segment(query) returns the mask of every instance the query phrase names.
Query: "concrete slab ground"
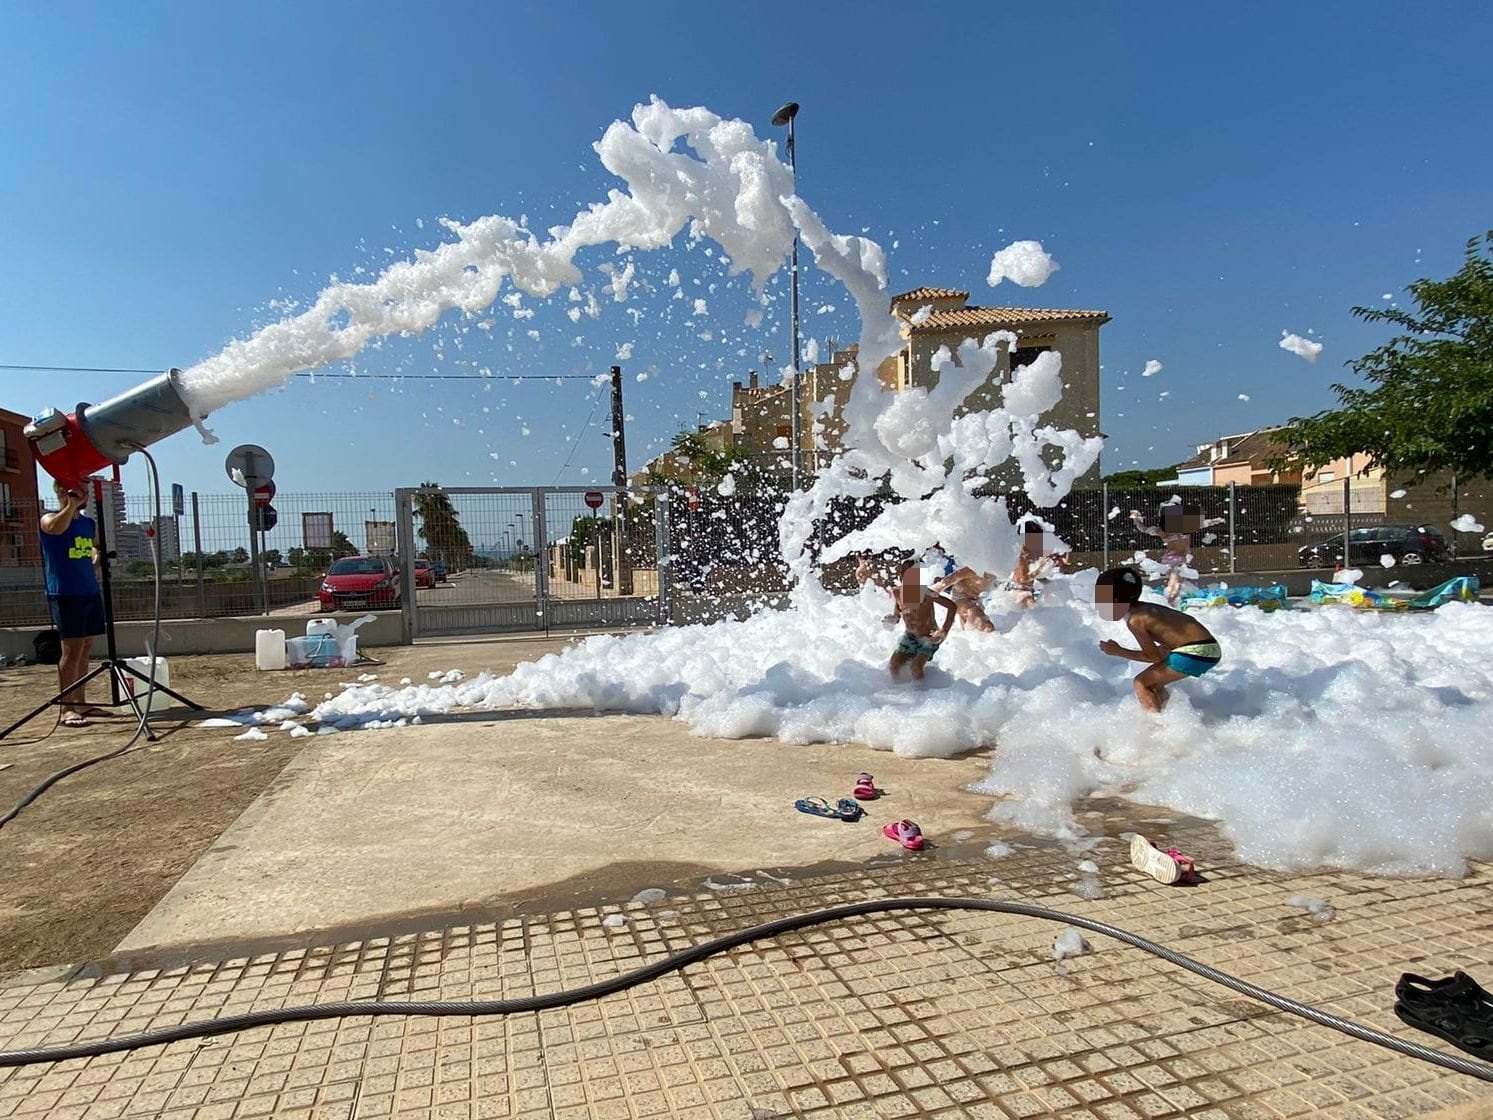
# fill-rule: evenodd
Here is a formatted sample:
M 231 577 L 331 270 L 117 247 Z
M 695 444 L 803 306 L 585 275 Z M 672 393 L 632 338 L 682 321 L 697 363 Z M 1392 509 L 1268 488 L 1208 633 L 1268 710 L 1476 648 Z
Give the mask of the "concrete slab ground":
M 486 907 L 496 913 L 538 896 L 551 908 L 566 896 L 628 898 L 636 891 L 727 872 L 863 860 L 889 850 L 879 826 L 904 816 L 916 819 L 934 840 L 979 827 L 991 800 L 964 791 L 989 768 L 984 757 L 917 761 L 849 745 L 788 746 L 775 741 L 723 741 L 691 737 L 683 724 L 658 717 L 574 716 L 513 712 L 321 738 L 302 751 L 117 948 L 121 954 L 159 946 L 270 939 L 317 930 Z M 848 797 L 860 770 L 871 770 L 888 796 L 866 805 L 869 817 L 855 825 L 796 814 L 792 802 L 801 796 Z
M 1493 1114 L 1493 1088 L 1275 1011 L 1096 934 L 1088 953 L 1057 965 L 1050 950 L 1058 926 L 1035 919 L 952 911 L 913 911 L 854 919 L 758 942 L 602 1000 L 508 1017 L 359 1017 L 287 1024 L 92 1059 L 0 1070 L 0 1116 L 155 1117 L 162 1120 L 462 1118 L 745 1120 L 1071 1116 L 1099 1120 L 1269 1118 L 1475 1117 Z M 1132 872 L 1119 842 L 1093 851 L 1107 897 L 1083 899 L 1070 892 L 1071 856 L 1055 848 L 1027 848 L 1001 860 L 950 861 L 916 856 L 783 885 L 626 907 L 624 923 L 595 907 L 346 938 L 312 947 L 114 962 L 9 977 L 0 982 L 0 1049 L 59 1044 L 248 1010 L 335 1000 L 498 999 L 558 991 L 617 975 L 718 935 L 789 914 L 858 899 L 923 895 L 1017 899 L 1072 912 L 1139 932 L 1226 971 L 1398 1036 L 1445 1048 L 1397 1022 L 1391 1011 L 1393 981 L 1404 968 L 1433 976 L 1493 958 L 1485 869 L 1469 881 L 1385 881 L 1344 874 L 1283 876 L 1220 860 L 1197 888 L 1165 888 Z M 1326 898 L 1337 910 L 1326 924 L 1283 904 L 1294 893 Z M 1207 828 L 1177 827 L 1171 838 L 1196 851 L 1217 842 Z

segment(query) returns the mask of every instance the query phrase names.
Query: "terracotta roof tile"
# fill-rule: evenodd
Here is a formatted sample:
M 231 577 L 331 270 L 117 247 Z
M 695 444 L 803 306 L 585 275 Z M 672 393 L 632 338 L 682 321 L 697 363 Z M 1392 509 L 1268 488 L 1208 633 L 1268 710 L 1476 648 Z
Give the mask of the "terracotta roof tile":
M 966 291 L 937 287 L 924 286 L 893 296 L 890 301 L 893 306 L 903 302 L 921 300 L 968 299 L 970 293 Z
M 1005 307 L 1000 308 L 967 307 L 953 310 L 934 311 L 921 323 L 909 328 L 914 333 L 925 333 L 963 327 L 988 327 L 995 328 L 1051 322 L 1091 322 L 1102 324 L 1111 320 L 1106 311 L 1092 310 Z

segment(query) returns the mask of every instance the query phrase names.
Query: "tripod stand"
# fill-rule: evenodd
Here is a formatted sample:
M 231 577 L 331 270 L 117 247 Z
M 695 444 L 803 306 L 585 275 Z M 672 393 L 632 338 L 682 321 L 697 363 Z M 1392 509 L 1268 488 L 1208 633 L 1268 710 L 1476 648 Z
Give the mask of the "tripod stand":
M 146 688 L 146 705 L 150 703 L 151 675 L 143 673 L 118 657 L 110 571 L 110 555 L 107 544 L 102 496 L 103 480 L 95 479 L 96 546 L 99 556 L 99 572 L 105 619 L 106 656 L 99 664 L 79 680 L 73 683 L 0 732 L 1 740 L 51 707 L 65 703 L 64 696 L 87 685 L 90 681 L 107 674 L 110 680 L 111 700 L 107 707 L 130 707 L 147 740 L 154 742 L 158 738 L 149 724 L 149 711 L 136 696 L 134 681 L 138 681 Z M 154 691 L 166 694 L 192 710 L 202 711 L 202 706 L 168 687 L 155 682 Z

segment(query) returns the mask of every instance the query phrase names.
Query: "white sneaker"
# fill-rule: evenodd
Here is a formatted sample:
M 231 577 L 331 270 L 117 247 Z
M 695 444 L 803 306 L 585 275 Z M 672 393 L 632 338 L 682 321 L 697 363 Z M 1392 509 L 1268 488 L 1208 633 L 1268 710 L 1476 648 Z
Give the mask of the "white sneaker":
M 1134 867 L 1161 883 L 1171 885 L 1176 883 L 1182 878 L 1183 869 L 1176 859 L 1156 847 L 1145 837 L 1138 834 L 1133 837 L 1131 844 L 1131 862 Z

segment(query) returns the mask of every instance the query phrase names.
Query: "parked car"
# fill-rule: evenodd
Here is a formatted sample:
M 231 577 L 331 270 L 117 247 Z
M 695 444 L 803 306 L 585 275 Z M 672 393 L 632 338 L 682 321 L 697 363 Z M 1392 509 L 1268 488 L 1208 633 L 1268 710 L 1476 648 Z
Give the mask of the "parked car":
M 436 582 L 448 582 L 447 570 L 443 561 L 436 559 L 431 561 L 431 565 L 434 570 Z
M 434 589 L 437 582 L 437 575 L 435 569 L 429 560 L 419 557 L 415 562 L 414 570 L 415 584 L 417 588 L 426 587 Z
M 1493 532 L 1483 538 L 1482 547 L 1484 553 L 1493 553 Z
M 1298 563 L 1301 568 L 1324 568 L 1343 562 L 1349 565 L 1378 564 L 1382 556 L 1389 555 L 1398 563 L 1442 562 L 1450 558 L 1444 539 L 1435 528 L 1422 525 L 1384 524 L 1350 530 L 1348 557 L 1343 556 L 1343 534 L 1339 533 L 1324 540 L 1301 547 L 1298 551 Z
M 401 600 L 398 571 L 392 560 L 386 557 L 368 556 L 353 556 L 336 560 L 327 571 L 319 590 L 320 606 L 325 610 L 355 610 L 398 607 Z

